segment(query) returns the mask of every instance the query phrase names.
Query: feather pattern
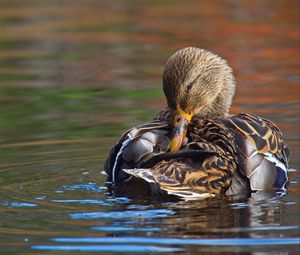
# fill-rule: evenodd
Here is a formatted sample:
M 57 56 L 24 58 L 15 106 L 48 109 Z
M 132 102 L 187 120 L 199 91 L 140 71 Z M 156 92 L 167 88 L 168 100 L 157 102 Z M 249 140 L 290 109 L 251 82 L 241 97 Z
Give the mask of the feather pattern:
M 149 183 L 159 184 L 160 189 L 165 191 L 169 194 L 191 199 L 202 198 L 223 194 L 231 195 L 246 194 L 254 190 L 270 188 L 284 188 L 287 181 L 287 165 L 289 154 L 288 146 L 283 142 L 280 130 L 270 121 L 254 115 L 246 114 L 233 115 L 204 120 L 195 116 L 187 132 L 188 143 L 177 153 L 168 152 L 170 140 L 170 127 L 166 121 L 170 113 L 164 109 L 154 120 L 127 131 L 116 144 L 111 151 L 105 165 L 105 170 L 108 174 L 111 181 L 117 185 L 131 176 L 142 179 Z

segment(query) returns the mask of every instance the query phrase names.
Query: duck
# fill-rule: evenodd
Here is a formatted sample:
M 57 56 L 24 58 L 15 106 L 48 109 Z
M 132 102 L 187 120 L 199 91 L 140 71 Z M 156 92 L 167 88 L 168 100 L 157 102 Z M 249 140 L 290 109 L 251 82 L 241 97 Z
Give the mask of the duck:
M 108 180 L 114 190 L 121 186 L 135 187 L 135 183 L 141 183 L 137 186 L 139 191 L 147 190 L 153 193 L 159 193 L 186 199 L 201 199 L 219 196 L 229 196 L 248 195 L 254 192 L 267 189 L 286 190 L 288 166 L 290 155 L 289 148 L 283 140 L 281 131 L 272 121 L 250 113 L 241 113 L 234 115 L 229 113 L 236 87 L 236 83 L 232 68 L 228 65 L 227 61 L 211 51 L 195 47 L 186 47 L 175 52 L 167 61 L 163 72 L 162 83 L 167 105 L 160 110 L 152 120 L 132 128 L 125 132 L 111 149 L 104 165 Z

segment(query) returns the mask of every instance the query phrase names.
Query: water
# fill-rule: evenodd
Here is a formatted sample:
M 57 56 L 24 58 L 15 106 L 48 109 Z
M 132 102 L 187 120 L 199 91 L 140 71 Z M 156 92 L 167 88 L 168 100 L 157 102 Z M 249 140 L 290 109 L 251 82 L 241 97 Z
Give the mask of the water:
M 154 253 L 181 254 L 203 253 L 208 254 L 296 254 L 299 249 L 299 181 L 299 73 L 298 25 L 299 9 L 296 1 L 279 0 L 275 1 L 175 1 L 137 1 L 133 0 L 109 1 L 88 0 L 84 1 L 42 1 L 0 0 L 0 254 L 75 254 L 80 252 L 84 254 Z M 149 120 L 165 103 L 161 88 L 161 75 L 165 61 L 176 50 L 189 44 L 212 50 L 227 59 L 234 69 L 238 84 L 238 89 L 231 112 L 249 112 L 267 117 L 279 125 L 292 152 L 289 190 L 287 195 L 265 192 L 254 194 L 249 198 L 236 200 L 226 198 L 193 202 L 157 200 L 152 198 L 136 199 L 111 196 L 105 186 L 106 177 L 101 173 L 104 160 L 108 151 L 120 134 L 133 125 Z

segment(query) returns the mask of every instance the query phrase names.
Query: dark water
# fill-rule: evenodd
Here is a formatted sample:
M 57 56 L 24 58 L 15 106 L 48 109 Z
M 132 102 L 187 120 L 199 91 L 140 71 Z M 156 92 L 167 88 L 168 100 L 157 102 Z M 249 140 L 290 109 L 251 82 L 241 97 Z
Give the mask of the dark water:
M 299 6 L 295 0 L 257 1 L 171 1 L 148 1 L 124 0 L 120 1 L 78 0 L 70 1 L 0 0 L 0 254 L 87 254 L 101 252 L 108 254 L 124 253 L 213 254 L 296 254 L 299 250 L 299 193 L 299 34 Z M 292 152 L 289 190 L 287 195 L 263 192 L 246 199 L 235 200 L 222 198 L 193 202 L 160 201 L 148 198 L 138 200 L 111 196 L 105 186 L 105 176 L 101 174 L 103 162 L 110 148 L 121 133 L 131 126 L 150 119 L 165 102 L 161 89 L 161 73 L 166 59 L 179 48 L 191 45 L 209 49 L 225 57 L 234 68 L 239 88 L 232 108 L 233 113 L 244 111 L 267 117 L 279 125 Z

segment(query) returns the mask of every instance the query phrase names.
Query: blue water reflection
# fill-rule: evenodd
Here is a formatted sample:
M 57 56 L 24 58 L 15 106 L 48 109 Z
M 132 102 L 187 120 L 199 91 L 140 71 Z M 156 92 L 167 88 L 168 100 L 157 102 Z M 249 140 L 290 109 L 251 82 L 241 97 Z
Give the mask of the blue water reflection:
M 173 252 L 184 251 L 184 249 L 182 248 L 162 247 L 156 246 L 134 245 L 122 245 L 118 244 L 117 246 L 107 245 L 72 245 L 74 246 L 66 245 L 44 245 L 32 246 L 33 251 L 34 250 L 47 251 L 68 251 L 101 252 L 110 252 L 129 253 L 144 252 L 148 253 L 151 252 L 157 253 L 156 252 L 162 253 L 160 252 Z
M 0 202 L 0 206 L 15 207 L 35 207 L 39 205 L 31 203 L 23 202 Z
M 254 239 L 244 238 L 236 238 L 232 239 L 228 238 L 218 239 L 189 239 L 167 238 L 133 238 L 129 237 L 123 238 L 118 237 L 112 238 L 107 237 L 95 238 L 90 237 L 88 238 L 56 238 L 51 241 L 62 243 L 75 243 L 75 245 L 44 245 L 32 246 L 32 249 L 39 250 L 53 251 L 54 250 L 61 251 L 59 250 L 70 251 L 103 251 L 126 252 L 171 252 L 188 250 L 185 248 L 167 247 L 171 245 L 187 247 L 192 246 L 198 246 L 230 247 L 240 246 L 253 247 L 258 246 L 262 247 L 266 246 L 266 247 L 270 246 L 274 247 L 279 246 L 292 246 L 297 247 L 300 243 L 300 238 L 258 238 Z M 119 244 L 116 246 L 110 246 L 107 244 Z M 92 245 L 83 245 L 91 242 Z M 82 245 L 78 245 L 78 243 L 83 243 Z M 97 242 L 97 246 L 93 244 Z
M 175 213 L 171 210 L 163 209 L 156 209 L 158 210 L 153 210 L 133 211 L 134 210 L 126 211 L 122 211 L 118 212 L 114 211 L 108 212 L 96 212 L 78 213 L 69 214 L 72 219 L 99 219 L 104 218 L 113 219 L 117 219 L 132 218 L 136 219 L 140 218 L 145 219 L 149 218 L 151 219 L 160 218 L 164 218 L 173 214 Z

